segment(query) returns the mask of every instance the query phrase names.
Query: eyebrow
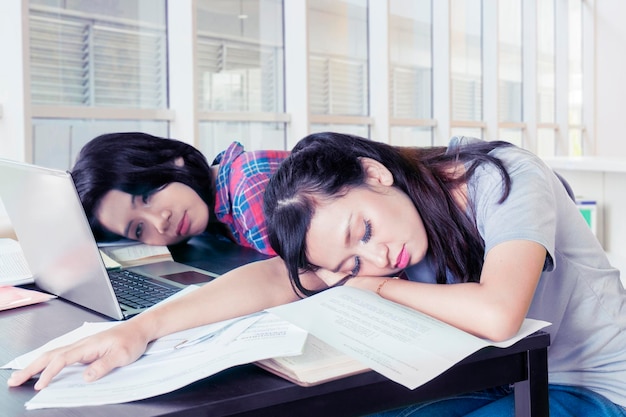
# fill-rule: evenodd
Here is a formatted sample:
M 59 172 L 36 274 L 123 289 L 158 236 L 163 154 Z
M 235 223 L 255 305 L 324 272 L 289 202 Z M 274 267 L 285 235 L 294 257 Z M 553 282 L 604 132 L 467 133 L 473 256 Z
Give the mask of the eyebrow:
M 132 221 L 129 221 L 124 231 L 124 236 L 128 238 L 130 238 L 129 234 L 132 223 Z M 134 208 L 135 206 L 135 200 L 136 196 L 135 195 L 131 195 L 131 207 Z
M 353 213 L 350 213 L 350 214 L 347 221 L 345 225 L 345 232 L 344 247 L 348 246 L 351 240 L 351 227 L 353 215 Z M 346 260 L 342 260 L 338 266 L 332 271 L 336 273 L 339 272 L 341 268 L 345 261 Z

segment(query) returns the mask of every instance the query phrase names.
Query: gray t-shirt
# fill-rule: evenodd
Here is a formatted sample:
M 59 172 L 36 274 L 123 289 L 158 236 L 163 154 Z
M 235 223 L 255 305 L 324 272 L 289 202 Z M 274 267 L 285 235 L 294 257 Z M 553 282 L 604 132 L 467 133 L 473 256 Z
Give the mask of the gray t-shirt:
M 548 353 L 550 383 L 586 387 L 606 397 L 616 404 L 626 407 L 626 294 L 619 277 L 619 271 L 611 266 L 602 247 L 589 228 L 560 181 L 548 166 L 532 153 L 517 147 L 495 149 L 492 153 L 503 161 L 512 181 L 510 196 L 502 203 L 498 203 L 503 187 L 501 175 L 493 164 L 482 164 L 468 182 L 468 194 L 479 231 L 485 243 L 485 253 L 502 242 L 521 239 L 537 242 L 546 248 L 548 256 L 527 317 L 548 321 L 553 324 L 545 330 L 551 334 L 551 344 Z M 406 270 L 410 280 L 434 283 L 434 273 L 428 259 Z M 449 150 L 475 139 L 454 137 L 450 143 Z

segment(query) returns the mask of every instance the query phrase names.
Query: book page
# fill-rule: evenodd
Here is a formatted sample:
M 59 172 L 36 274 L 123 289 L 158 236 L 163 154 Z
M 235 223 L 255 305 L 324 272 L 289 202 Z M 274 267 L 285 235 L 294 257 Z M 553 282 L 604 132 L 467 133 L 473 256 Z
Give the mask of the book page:
M 331 289 L 299 301 L 267 310 L 292 322 L 339 350 L 357 359 L 364 364 L 392 380 L 413 389 L 429 381 L 474 352 L 493 343 L 470 334 L 417 311 L 385 299 L 372 292 L 345 286 Z M 525 325 L 517 336 L 499 346 L 509 346 L 524 337 L 548 325 L 550 323 L 527 319 Z
M 255 362 L 258 366 L 302 386 L 310 386 L 367 371 L 367 367 L 355 359 L 334 348 L 313 335 L 309 334 L 305 343 L 302 355 L 272 358 Z
M 33 282 L 33 277 L 25 258 L 20 245 L 18 241 L 8 238 L 0 238 L 0 285 L 20 285 Z
M 136 265 L 143 263 L 138 261 L 145 261 L 145 263 L 152 261 L 157 261 L 161 260 L 172 259 L 171 254 L 167 246 L 162 246 L 148 245 L 135 242 L 131 244 L 123 245 L 100 246 L 101 251 L 117 262 L 125 266 Z

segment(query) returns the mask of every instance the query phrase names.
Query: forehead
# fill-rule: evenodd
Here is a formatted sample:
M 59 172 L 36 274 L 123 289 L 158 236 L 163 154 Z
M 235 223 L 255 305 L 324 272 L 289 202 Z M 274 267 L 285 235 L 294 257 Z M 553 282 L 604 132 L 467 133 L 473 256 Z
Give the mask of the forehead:
M 94 212 L 95 216 L 102 225 L 108 229 L 117 232 L 115 225 L 124 223 L 131 208 L 132 200 L 132 195 L 128 193 L 118 190 L 110 190 L 101 198 L 99 203 Z

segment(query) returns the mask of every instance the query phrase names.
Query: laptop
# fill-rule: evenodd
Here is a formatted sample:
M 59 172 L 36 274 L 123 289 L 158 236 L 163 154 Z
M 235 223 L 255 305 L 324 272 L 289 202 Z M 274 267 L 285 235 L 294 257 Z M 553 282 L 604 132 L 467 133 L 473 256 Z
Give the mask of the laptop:
M 37 286 L 43 290 L 114 319 L 121 320 L 131 317 L 187 286 L 176 281 L 177 276 L 186 277 L 180 282 L 189 282 L 189 276 L 194 275 L 193 283 L 207 282 L 220 275 L 171 260 L 112 271 L 107 270 L 90 227 L 70 173 L 66 171 L 52 169 L 15 161 L 0 159 L 0 197 L 11 222 Z M 135 295 L 131 297 L 121 294 L 123 291 L 138 292 L 143 296 Z M 122 275 L 114 279 L 110 274 Z M 143 298 L 153 298 L 146 302 Z

